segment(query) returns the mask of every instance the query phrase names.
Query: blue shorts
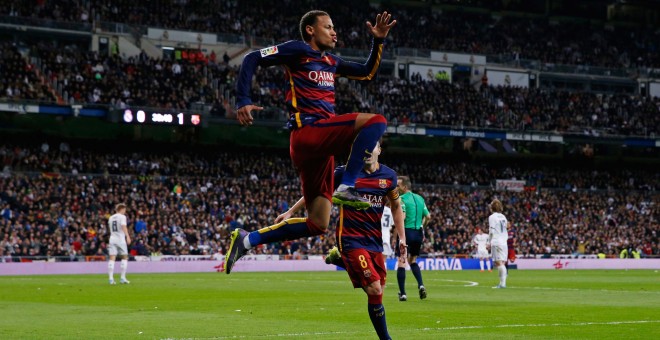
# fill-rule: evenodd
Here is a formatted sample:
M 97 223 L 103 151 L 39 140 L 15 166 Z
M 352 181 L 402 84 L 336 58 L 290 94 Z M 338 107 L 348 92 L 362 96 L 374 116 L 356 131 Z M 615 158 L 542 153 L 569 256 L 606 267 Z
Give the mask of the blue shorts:
M 408 256 L 419 256 L 421 248 L 423 241 L 423 233 L 422 229 L 413 229 L 405 228 L 406 241 L 408 248 Z M 396 257 L 400 256 L 400 251 L 399 242 L 397 238 Z

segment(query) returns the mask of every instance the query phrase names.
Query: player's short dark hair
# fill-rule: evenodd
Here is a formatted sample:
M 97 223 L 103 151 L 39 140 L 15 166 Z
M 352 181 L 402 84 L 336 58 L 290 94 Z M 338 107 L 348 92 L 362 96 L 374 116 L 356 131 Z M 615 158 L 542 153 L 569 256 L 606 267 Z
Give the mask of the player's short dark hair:
M 411 181 L 409 177 L 410 176 L 398 176 L 397 178 L 402 181 L 403 186 L 410 190 L 412 185 Z
M 494 212 L 496 212 L 501 213 L 503 210 L 503 205 L 500 200 L 494 198 L 490 204 L 490 209 Z
M 122 203 L 120 203 L 116 205 L 115 211 L 118 212 L 121 210 L 126 208 L 126 204 Z
M 319 10 L 312 10 L 303 15 L 300 22 L 299 27 L 301 37 L 304 41 L 308 41 L 312 38 L 306 31 L 306 27 L 315 25 L 319 16 L 330 16 L 327 12 Z

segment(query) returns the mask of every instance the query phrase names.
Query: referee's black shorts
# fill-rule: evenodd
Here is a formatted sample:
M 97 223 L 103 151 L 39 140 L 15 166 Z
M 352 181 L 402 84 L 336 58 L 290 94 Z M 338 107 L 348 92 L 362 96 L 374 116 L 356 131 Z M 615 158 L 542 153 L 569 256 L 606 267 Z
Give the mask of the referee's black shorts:
M 405 228 L 406 241 L 408 248 L 408 256 L 419 256 L 421 248 L 423 241 L 423 233 L 422 229 L 413 229 Z M 397 237 L 396 257 L 400 256 L 400 252 L 399 241 Z

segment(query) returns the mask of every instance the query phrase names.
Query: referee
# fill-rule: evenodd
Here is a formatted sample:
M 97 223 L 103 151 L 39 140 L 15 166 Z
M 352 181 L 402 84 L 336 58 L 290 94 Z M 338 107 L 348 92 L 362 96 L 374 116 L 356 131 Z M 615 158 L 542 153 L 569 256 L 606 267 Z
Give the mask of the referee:
M 420 299 L 425 299 L 427 295 L 426 290 L 423 284 L 421 272 L 416 260 L 420 252 L 424 237 L 422 228 L 430 220 L 430 214 L 426 206 L 424 199 L 419 195 L 410 191 L 411 187 L 411 183 L 408 176 L 398 176 L 398 187 L 402 204 L 402 209 L 405 214 L 404 226 L 405 226 L 406 241 L 408 245 L 408 260 L 411 270 L 417 281 Z M 405 258 L 399 257 L 399 248 L 397 244 L 398 267 L 397 272 L 397 279 L 399 287 L 399 301 L 407 301 L 405 286 L 406 271 L 405 268 Z

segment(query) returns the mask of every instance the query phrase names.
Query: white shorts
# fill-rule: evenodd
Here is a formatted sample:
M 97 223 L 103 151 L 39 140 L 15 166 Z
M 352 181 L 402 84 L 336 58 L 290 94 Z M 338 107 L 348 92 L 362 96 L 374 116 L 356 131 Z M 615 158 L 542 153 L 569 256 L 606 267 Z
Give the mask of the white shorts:
M 490 257 L 490 255 L 487 249 L 485 247 L 483 248 L 478 248 L 477 250 L 476 257 L 480 259 L 485 259 Z
M 507 261 L 508 253 L 508 248 L 506 244 L 502 245 L 492 244 L 491 247 L 492 257 L 493 261 Z
M 108 254 L 112 256 L 121 255 L 128 255 L 127 246 L 128 245 L 124 242 L 115 242 L 111 241 L 109 244 L 108 249 Z
M 383 253 L 386 257 L 390 257 L 393 253 L 393 251 L 390 243 L 383 243 Z

